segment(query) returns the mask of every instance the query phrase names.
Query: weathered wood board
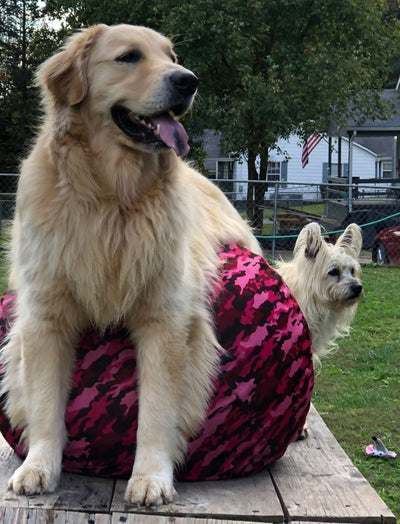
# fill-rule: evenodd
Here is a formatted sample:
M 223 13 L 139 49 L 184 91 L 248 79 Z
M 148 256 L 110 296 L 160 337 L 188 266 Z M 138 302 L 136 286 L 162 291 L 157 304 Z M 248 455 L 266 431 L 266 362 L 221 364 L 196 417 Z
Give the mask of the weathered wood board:
M 0 522 L 3 524 L 112 524 L 112 516 L 109 514 L 92 514 L 88 513 L 49 509 L 45 510 L 20 508 L 0 508 Z M 119 522 L 122 524 L 123 520 Z
M 137 508 L 124 503 L 125 482 L 63 473 L 59 487 L 55 493 L 41 496 L 18 496 L 7 490 L 8 479 L 20 462 L 0 435 L 0 522 L 7 524 L 40 524 L 45 523 L 68 524 L 226 524 L 252 522 L 282 523 L 287 522 L 299 524 L 332 522 L 370 524 L 376 523 L 396 524 L 397 520 L 390 510 L 352 463 L 315 410 L 311 409 L 310 417 L 311 434 L 308 439 L 292 444 L 283 458 L 263 473 L 246 478 L 214 482 L 177 483 L 178 499 L 172 504 L 158 508 Z
M 33 496 L 17 495 L 11 491 L 7 490 L 8 480 L 14 471 L 22 462 L 15 456 L 12 450 L 0 435 L 0 507 L 13 507 L 38 509 L 76 510 L 86 512 L 105 512 L 109 511 L 114 487 L 114 482 L 107 479 L 96 478 L 78 475 L 66 474 L 62 474 L 59 487 L 56 492 L 40 496 Z
M 237 524 L 246 523 L 249 521 L 235 520 L 231 520 L 208 518 L 186 517 L 180 517 L 168 516 L 170 517 L 156 515 L 130 514 L 126 514 L 114 513 L 113 516 L 112 524 Z
M 395 524 L 397 520 L 384 502 L 380 498 L 372 487 L 352 463 L 314 408 L 312 408 L 308 419 L 311 430 L 309 438 L 291 445 L 282 460 L 273 465 L 270 470 L 278 491 L 283 499 L 287 513 L 292 520 L 308 520 L 312 517 L 318 517 L 324 522 L 332 522 L 339 518 L 344 522 L 359 522 L 363 524 L 388 522 Z
M 283 522 L 283 514 L 281 505 L 268 471 L 246 478 L 223 481 L 209 482 L 178 483 L 176 487 L 178 492 L 178 498 L 176 502 L 156 509 L 158 514 L 165 515 L 184 515 L 196 517 L 225 519 L 260 520 L 267 522 Z M 123 499 L 126 486 L 125 482 L 117 481 L 116 488 L 112 505 L 112 511 L 121 512 L 128 512 L 132 510 Z M 136 510 L 148 515 L 149 511 L 144 508 Z

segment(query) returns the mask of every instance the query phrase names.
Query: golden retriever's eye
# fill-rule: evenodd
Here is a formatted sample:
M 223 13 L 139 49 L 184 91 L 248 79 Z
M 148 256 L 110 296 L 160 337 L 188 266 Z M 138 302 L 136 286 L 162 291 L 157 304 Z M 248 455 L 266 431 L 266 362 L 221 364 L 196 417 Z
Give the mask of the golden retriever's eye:
M 172 52 L 170 56 L 173 63 L 177 63 L 178 59 L 177 61 L 177 56 L 173 53 Z
M 117 58 L 116 57 L 116 62 L 121 63 L 136 63 L 140 61 L 142 57 L 142 55 L 140 51 L 136 50 L 132 50 L 123 54 Z
M 340 272 L 338 268 L 332 268 L 332 269 L 328 271 L 328 275 L 334 277 L 338 277 L 340 276 Z

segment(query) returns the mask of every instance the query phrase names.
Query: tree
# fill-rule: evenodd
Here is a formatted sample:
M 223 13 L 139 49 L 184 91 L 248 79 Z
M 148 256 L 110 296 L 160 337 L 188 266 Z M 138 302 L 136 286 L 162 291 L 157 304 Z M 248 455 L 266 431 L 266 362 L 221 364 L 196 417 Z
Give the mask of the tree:
M 62 35 L 57 31 L 47 28 L 39 19 L 41 12 L 36 1 L 4 0 L 1 3 L 0 32 L 0 53 L 2 58 L 0 66 L 0 171 L 11 172 L 18 172 L 19 164 L 33 134 L 38 120 L 39 113 L 38 109 L 39 105 L 38 93 L 34 86 L 34 71 L 43 58 L 58 46 Z
M 71 29 L 101 22 L 112 24 L 121 22 L 148 25 L 170 36 L 184 65 L 194 70 L 200 79 L 200 93 L 193 113 L 184 121 L 197 135 L 207 127 L 222 132 L 226 151 L 247 156 L 249 181 L 266 181 L 269 152 L 280 138 L 296 132 L 303 138 L 312 132 L 325 131 L 333 119 L 342 120 L 355 108 L 359 117 L 382 115 L 383 107 L 379 94 L 400 47 L 398 12 L 394 0 L 280 0 L 194 0 L 184 3 L 173 0 L 138 1 L 120 0 L 113 2 L 101 0 L 48 0 L 45 12 L 54 17 L 62 17 Z M 254 186 L 249 183 L 248 216 L 259 229 L 262 224 L 261 202 L 264 192 L 254 193 Z M 357 93 L 357 106 L 350 104 Z
M 194 0 L 184 3 L 168 0 L 130 2 L 126 1 L 108 2 L 73 0 L 66 2 L 53 0 L 47 5 L 56 7 L 69 17 L 69 22 L 76 26 L 100 22 L 112 23 L 125 22 L 150 25 L 171 36 L 185 65 L 194 70 L 200 78 L 200 97 L 196 103 L 195 116 L 191 122 L 198 131 L 207 127 L 222 132 L 226 151 L 247 156 L 249 180 L 266 181 L 269 152 L 280 137 L 287 137 L 294 131 L 304 138 L 310 133 L 327 129 L 332 119 L 340 120 L 350 115 L 352 99 L 357 92 L 357 117 L 381 115 L 384 108 L 378 95 L 388 75 L 392 58 L 400 47 L 398 13 L 392 0 L 235 0 Z M 264 192 L 254 192 L 254 186 L 249 183 L 248 216 L 259 230 L 263 224 L 259 205 Z
M 164 26 L 171 35 L 184 28 L 184 34 L 178 36 L 178 47 L 186 62 L 200 77 L 201 101 L 197 110 L 208 116 L 209 126 L 222 132 L 227 150 L 247 155 L 249 180 L 265 180 L 269 151 L 274 148 L 279 137 L 288 137 L 293 131 L 304 137 L 315 131 L 326 131 L 332 119 L 341 120 L 348 116 L 352 106 L 360 117 L 377 115 L 384 109 L 379 98 L 379 93 L 389 72 L 390 58 L 399 48 L 399 29 L 396 17 L 391 15 L 383 1 L 369 0 L 219 0 L 199 0 L 188 5 L 171 7 L 165 15 Z M 254 192 L 255 188 L 249 183 L 248 216 L 259 231 L 262 226 L 262 211 L 260 207 L 265 192 Z M 357 92 L 357 107 L 350 105 Z

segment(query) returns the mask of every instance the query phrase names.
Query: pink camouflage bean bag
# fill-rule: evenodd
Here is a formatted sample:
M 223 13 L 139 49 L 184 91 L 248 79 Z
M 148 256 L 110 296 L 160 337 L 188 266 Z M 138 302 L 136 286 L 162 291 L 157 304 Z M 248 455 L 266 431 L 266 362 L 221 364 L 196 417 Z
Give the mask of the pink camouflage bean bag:
M 213 480 L 244 476 L 261 470 L 282 456 L 291 442 L 297 439 L 303 426 L 309 409 L 313 385 L 313 372 L 310 334 L 304 318 L 289 290 L 278 275 L 263 258 L 237 246 L 227 246 L 219 253 L 224 265 L 212 299 L 219 342 L 226 351 L 221 357 L 220 369 L 214 385 L 214 391 L 202 429 L 190 442 L 185 464 L 176 472 L 179 480 Z M 63 471 L 99 476 L 124 478 L 130 476 L 134 458 L 137 425 L 138 405 L 135 363 L 135 352 L 123 327 L 108 330 L 102 337 L 94 331 L 86 332 L 77 350 L 72 389 L 66 411 L 66 423 L 69 439 L 64 452 Z M 21 431 L 12 431 L 4 411 L 4 398 L 0 405 L 0 431 L 19 456 L 24 456 L 23 444 L 20 440 Z M 5 339 L 12 319 L 15 296 L 5 293 L 0 302 L 0 336 Z

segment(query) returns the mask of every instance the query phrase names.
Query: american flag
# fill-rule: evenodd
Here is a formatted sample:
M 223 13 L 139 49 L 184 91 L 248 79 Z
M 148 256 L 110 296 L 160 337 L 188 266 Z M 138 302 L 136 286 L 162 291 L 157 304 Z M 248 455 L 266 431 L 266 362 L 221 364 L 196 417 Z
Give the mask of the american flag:
M 309 161 L 309 157 L 311 153 L 321 140 L 324 137 L 320 134 L 313 134 L 306 140 L 303 146 L 302 155 L 302 168 L 303 168 L 307 165 Z

